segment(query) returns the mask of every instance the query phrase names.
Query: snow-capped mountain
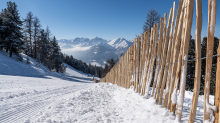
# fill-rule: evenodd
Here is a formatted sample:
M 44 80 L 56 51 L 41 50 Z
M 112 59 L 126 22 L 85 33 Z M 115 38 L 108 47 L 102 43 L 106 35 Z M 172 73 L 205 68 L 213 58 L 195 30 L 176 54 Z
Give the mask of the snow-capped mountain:
M 58 42 L 61 48 L 62 52 L 68 54 L 68 55 L 72 55 L 77 59 L 79 59 L 87 63 L 90 63 L 94 65 L 96 64 L 98 66 L 104 66 L 106 60 L 112 58 L 116 59 L 120 57 L 120 55 L 126 52 L 127 50 L 133 43 L 132 41 L 129 41 L 123 38 L 119 38 L 112 40 L 107 40 L 97 37 L 96 37 L 92 39 L 86 38 L 82 38 L 68 39 L 64 39 L 58 40 Z

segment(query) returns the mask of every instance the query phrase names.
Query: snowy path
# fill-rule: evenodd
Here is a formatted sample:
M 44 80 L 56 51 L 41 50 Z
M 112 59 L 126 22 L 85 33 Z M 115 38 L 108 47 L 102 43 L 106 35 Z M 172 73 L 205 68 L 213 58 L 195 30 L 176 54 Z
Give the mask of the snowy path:
M 19 77 L 0 75 L 1 80 L 0 95 L 0 100 L 1 98 L 0 105 L 0 122 L 3 123 L 15 123 L 22 122 L 32 116 L 42 111 L 49 105 L 58 100 L 58 99 L 68 95 L 69 94 L 74 93 L 82 89 L 94 86 L 94 83 L 92 83 L 92 79 L 88 80 L 87 79 L 87 83 L 71 82 L 72 81 L 63 80 L 58 78 L 52 77 L 49 79 L 42 78 L 26 77 Z M 79 78 L 76 80 L 80 80 L 85 81 L 84 79 L 79 79 Z M 10 89 L 10 92 L 7 92 L 7 88 Z M 49 75 L 48 78 L 50 77 Z M 23 81 L 18 81 L 21 80 Z

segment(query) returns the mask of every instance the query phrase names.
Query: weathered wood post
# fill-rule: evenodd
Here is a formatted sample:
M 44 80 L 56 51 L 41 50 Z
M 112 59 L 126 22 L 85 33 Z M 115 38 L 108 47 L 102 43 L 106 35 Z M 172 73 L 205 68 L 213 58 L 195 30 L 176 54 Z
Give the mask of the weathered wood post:
M 195 41 L 195 52 L 196 50 L 195 54 L 197 59 L 196 58 L 195 65 L 195 72 L 194 85 L 193 94 L 192 103 L 189 119 L 189 123 L 194 123 L 196 115 L 196 111 L 198 102 L 200 88 L 201 72 L 201 60 L 198 58 L 201 58 L 201 38 L 202 22 L 202 1 L 200 0 L 196 0 L 196 24 Z
M 165 41 L 166 32 L 167 18 L 167 13 L 165 13 L 164 16 L 164 20 L 163 35 L 162 39 L 163 43 L 162 45 L 161 60 L 161 64 L 159 69 L 159 73 L 157 81 L 158 85 L 156 93 L 156 102 L 160 101 L 159 100 L 159 98 L 161 83 L 161 79 L 159 78 L 162 78 L 163 72 L 163 63 L 164 65 L 163 60 L 164 62 L 163 57 L 164 53 L 163 53 L 165 49 L 164 48 L 165 44 L 166 46 Z
M 143 38 L 143 34 L 141 34 L 141 38 L 140 36 L 141 40 L 140 43 L 141 41 L 140 46 L 140 51 L 139 49 L 140 53 L 140 59 L 139 72 L 139 93 L 141 93 L 141 90 L 143 85 L 141 80 L 142 76 L 142 72 L 143 62 L 143 45 L 144 41 Z
M 169 42 L 167 52 L 166 61 L 166 65 L 164 66 L 165 68 L 163 78 L 162 85 L 166 83 L 166 87 L 164 97 L 163 108 L 167 107 L 168 97 L 170 86 L 169 88 L 169 84 L 168 82 L 170 81 L 167 81 L 169 67 L 170 63 L 169 65 L 170 61 L 170 58 L 173 51 L 173 45 L 172 47 L 173 43 L 172 41 L 173 37 L 173 30 L 175 15 L 175 2 L 173 2 L 173 6 L 172 17 L 171 26 L 169 38 Z M 170 31 L 166 32 L 169 33 L 169 32 Z M 161 89 L 163 90 L 162 87 Z
M 217 61 L 217 65 L 216 78 L 215 93 L 215 105 L 218 109 L 215 113 L 215 123 L 220 123 L 219 117 L 220 113 L 219 115 L 220 105 L 219 106 L 220 101 L 220 56 L 218 56 Z M 219 44 L 217 54 L 220 54 L 220 38 L 219 40 Z
M 170 109 L 171 103 L 171 98 L 173 91 L 174 84 L 175 78 L 176 68 L 177 64 L 174 62 L 177 62 L 179 53 L 181 36 L 182 32 L 183 18 L 184 12 L 183 10 L 185 6 L 183 4 L 183 0 L 180 0 L 179 3 L 178 11 L 175 25 L 175 29 L 174 33 L 173 42 L 175 43 L 174 46 L 174 50 L 172 56 L 173 59 L 169 62 L 174 63 L 170 69 L 171 71 L 171 77 L 169 74 L 170 78 L 168 78 L 168 81 L 170 81 L 170 89 L 168 98 L 168 102 L 167 109 Z
M 139 93 L 140 86 L 139 79 L 139 75 L 140 65 L 139 67 L 140 63 L 140 58 L 139 60 L 140 54 L 140 42 L 139 37 L 138 35 L 137 42 L 137 50 L 136 48 L 137 52 L 136 59 L 137 60 L 136 65 L 136 69 L 137 73 L 136 77 L 137 81 L 136 79 L 137 83 L 137 85 L 136 92 Z
M 156 64 L 156 68 L 154 76 L 153 87 L 152 94 L 151 92 L 151 97 L 152 97 L 154 96 L 155 98 L 155 91 L 154 93 L 156 86 L 157 80 L 159 67 L 160 65 L 160 57 L 162 45 L 162 40 L 159 40 L 158 42 L 158 30 L 160 25 L 160 30 L 162 33 L 163 29 L 163 21 L 159 26 L 159 22 L 158 21 L 157 26 L 156 33 L 154 43 L 155 41 L 156 45 L 154 50 L 155 54 L 154 52 L 155 57 L 154 57 L 156 61 L 155 60 Z M 157 48 L 157 53 L 156 51 Z M 153 70 L 152 73 L 154 72 Z
M 148 71 L 147 82 L 145 94 L 145 97 L 147 97 L 149 92 L 150 87 L 153 76 L 153 70 L 156 57 L 156 51 L 158 35 L 157 32 L 158 34 L 159 23 L 158 21 L 158 23 L 154 25 L 154 29 L 152 39 L 153 43 L 152 41 L 153 44 L 152 47 L 152 52 L 151 59 Z
M 184 61 L 182 63 L 181 80 L 180 84 L 179 95 L 177 103 L 177 107 L 176 120 L 180 122 L 181 120 L 182 113 L 183 109 L 184 98 L 185 94 L 186 76 L 187 72 L 187 65 L 188 55 L 188 51 L 190 35 L 189 31 L 190 33 L 191 31 L 192 26 L 193 12 L 194 4 L 194 0 L 189 0 L 187 1 L 186 16 L 183 18 L 185 18 L 185 22 L 184 22 L 186 26 L 185 35 L 183 38 L 184 43 L 183 50 L 183 54 L 182 58 Z
M 166 55 L 167 50 L 169 37 L 170 31 L 171 20 L 173 12 L 173 8 L 171 8 L 170 11 L 169 15 L 169 19 L 166 33 L 165 40 L 163 48 L 163 55 L 162 62 L 161 66 L 162 64 L 161 68 L 165 68 L 164 67 L 166 61 L 166 59 L 167 53 Z M 162 101 L 163 92 L 164 90 L 165 83 L 164 81 L 161 85 L 159 99 L 158 104 L 161 105 Z M 164 72 L 161 72 L 159 78 L 159 82 L 162 82 L 162 77 Z M 165 71 L 163 69 L 160 70 Z
M 170 111 L 174 113 L 175 114 L 177 99 L 177 92 L 179 82 L 180 78 L 180 75 L 182 63 L 180 62 L 178 62 L 177 65 L 177 67 L 175 75 L 174 84 L 174 88 L 172 96 L 175 97 L 176 97 L 176 100 L 175 98 L 171 100 L 173 101 L 172 102 Z M 180 61 L 182 60 L 183 48 L 184 42 L 183 40 L 186 32 L 185 31 L 186 27 L 184 22 L 185 18 L 184 18 L 186 11 L 185 12 L 186 7 L 185 9 L 186 5 L 186 1 L 184 0 L 183 2 L 182 15 L 183 13 L 182 27 L 181 25 L 182 29 L 179 29 L 183 31 L 182 32 L 181 45 L 178 56 L 178 60 L 176 61 Z
M 137 44 L 136 43 L 136 39 L 135 37 L 133 44 L 133 53 L 134 51 L 133 55 L 134 53 L 133 58 L 133 77 L 134 83 L 133 81 L 134 85 L 134 91 L 135 91 L 137 87 L 136 80 L 136 60 L 137 62 L 136 57 L 137 53 L 136 50 Z
M 146 65 L 147 63 L 146 67 L 143 81 L 144 81 L 143 93 L 145 94 L 146 92 L 146 86 L 148 85 L 146 85 L 148 78 L 147 78 L 149 71 L 150 62 L 151 58 L 151 53 L 153 49 L 152 47 L 153 39 L 153 34 L 154 28 L 151 28 L 151 32 L 150 36 L 151 34 L 150 39 L 149 51 L 147 59 L 147 61 Z
M 130 88 L 131 84 L 130 79 L 131 81 L 131 71 L 130 73 L 131 69 L 131 47 L 129 47 L 128 52 L 128 88 Z
M 164 22 L 164 18 L 160 18 L 160 30 L 159 39 L 157 51 L 157 57 L 156 61 L 157 59 L 156 68 L 154 82 L 156 86 L 155 91 L 153 88 L 152 95 L 152 97 L 153 95 L 155 99 L 156 98 L 157 92 L 159 91 L 157 91 L 160 85 L 158 81 L 158 77 L 160 69 L 161 63 L 162 50 L 163 42 L 163 32 Z
M 144 91 L 146 84 L 145 86 L 145 81 L 144 81 L 146 76 L 145 72 L 146 74 L 147 62 L 149 51 L 149 29 L 147 29 L 147 30 L 144 34 L 144 43 L 145 47 L 144 52 L 145 52 L 144 59 L 144 67 L 143 71 L 142 80 L 143 86 L 141 92 L 142 90 L 142 95 L 144 95 Z
M 215 30 L 216 18 L 216 10 L 217 0 L 209 0 L 208 3 L 208 27 L 207 44 L 206 57 L 211 57 L 206 59 L 206 67 L 205 78 L 204 95 L 204 109 L 203 122 L 207 121 L 205 120 L 210 120 L 210 113 L 211 115 L 213 111 L 211 111 L 217 109 L 215 108 L 217 107 L 213 106 L 209 103 L 210 85 L 210 81 L 212 65 L 212 57 L 211 56 L 213 55 L 214 37 Z M 209 108 L 206 107 L 208 106 Z

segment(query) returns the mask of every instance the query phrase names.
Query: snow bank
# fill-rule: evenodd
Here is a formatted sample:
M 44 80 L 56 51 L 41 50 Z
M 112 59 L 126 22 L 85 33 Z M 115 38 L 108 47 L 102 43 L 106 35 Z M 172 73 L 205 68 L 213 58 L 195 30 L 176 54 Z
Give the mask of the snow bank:
M 67 97 L 60 99 L 60 101 L 49 106 L 45 110 L 45 112 L 39 112 L 36 116 L 25 120 L 29 120 L 31 122 L 50 122 L 48 123 L 62 122 L 91 123 L 95 122 L 114 123 L 118 122 L 129 123 L 156 123 L 154 122 L 161 123 L 169 123 L 174 121 L 175 116 L 170 113 L 165 109 L 162 108 L 156 104 L 155 99 L 151 98 L 147 100 L 142 98 L 143 97 L 136 93 L 131 89 L 126 89 L 110 84 L 100 83 L 95 86 L 88 89 L 83 90 L 77 93 L 70 95 Z

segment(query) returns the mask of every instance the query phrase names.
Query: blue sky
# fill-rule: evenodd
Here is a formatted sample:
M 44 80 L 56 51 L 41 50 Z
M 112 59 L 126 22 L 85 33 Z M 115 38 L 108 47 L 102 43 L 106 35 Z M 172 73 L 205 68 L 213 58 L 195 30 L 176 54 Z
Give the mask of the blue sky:
M 12 2 L 16 2 L 18 6 L 19 11 L 22 18 L 25 18 L 27 13 L 30 11 L 39 18 L 44 29 L 48 25 L 51 31 L 56 37 L 58 39 L 73 39 L 77 37 L 85 37 L 89 38 L 100 37 L 104 39 L 111 40 L 117 38 L 125 38 L 129 40 L 133 40 L 136 36 L 141 34 L 143 30 L 143 25 L 146 20 L 146 15 L 150 9 L 156 9 L 161 15 L 163 17 L 165 13 L 169 14 L 169 11 L 173 4 L 174 0 L 11 0 Z M 208 9 L 208 0 L 202 0 L 203 10 L 203 24 L 202 37 L 207 35 Z M 216 29 L 215 36 L 220 38 L 220 21 L 216 21 Z M 196 21 L 195 14 L 195 7 L 194 9 L 194 16 L 193 21 L 192 34 L 194 39 L 195 31 Z M 6 2 L 9 0 L 0 0 L 0 9 L 6 8 Z M 220 20 L 220 9 L 218 9 L 220 4 L 218 1 L 217 6 L 217 20 Z

